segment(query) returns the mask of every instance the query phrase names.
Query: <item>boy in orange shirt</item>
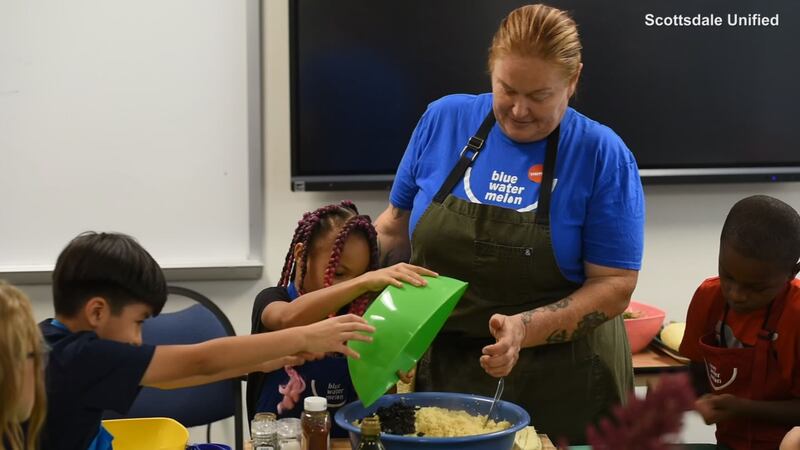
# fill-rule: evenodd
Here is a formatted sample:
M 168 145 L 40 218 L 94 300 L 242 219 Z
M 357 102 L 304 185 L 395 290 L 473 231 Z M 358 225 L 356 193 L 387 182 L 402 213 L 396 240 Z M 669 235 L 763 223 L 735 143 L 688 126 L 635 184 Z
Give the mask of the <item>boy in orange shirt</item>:
M 688 310 L 686 331 L 679 351 L 692 360 L 692 372 L 699 398 L 695 406 L 707 424 L 717 424 L 716 437 L 720 448 L 757 450 L 776 449 L 792 425 L 800 423 L 800 329 L 797 325 L 800 320 L 800 282 L 795 278 L 800 268 L 800 217 L 794 209 L 782 201 L 766 196 L 752 196 L 737 202 L 730 211 L 722 229 L 719 257 L 719 276 L 705 280 L 696 291 Z

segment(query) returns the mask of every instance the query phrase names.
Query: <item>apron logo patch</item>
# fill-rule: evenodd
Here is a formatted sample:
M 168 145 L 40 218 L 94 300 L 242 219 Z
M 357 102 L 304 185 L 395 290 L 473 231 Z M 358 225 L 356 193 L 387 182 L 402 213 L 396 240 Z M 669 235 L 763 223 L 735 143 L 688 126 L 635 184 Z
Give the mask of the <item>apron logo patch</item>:
M 528 179 L 535 183 L 541 183 L 543 175 L 543 164 L 535 164 L 528 169 Z
M 738 368 L 734 367 L 731 375 L 729 379 L 725 380 L 723 378 L 723 374 L 721 374 L 719 369 L 713 364 L 706 361 L 707 376 L 711 385 L 714 390 L 720 390 L 724 389 L 728 387 L 734 382 L 737 377 L 738 373 Z

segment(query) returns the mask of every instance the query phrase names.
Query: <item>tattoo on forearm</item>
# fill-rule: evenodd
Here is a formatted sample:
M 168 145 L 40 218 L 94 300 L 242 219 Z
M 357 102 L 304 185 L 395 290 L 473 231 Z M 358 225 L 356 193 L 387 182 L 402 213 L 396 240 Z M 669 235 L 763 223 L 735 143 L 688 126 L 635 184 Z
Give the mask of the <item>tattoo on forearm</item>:
M 533 314 L 545 311 L 554 312 L 567 307 L 574 299 L 570 296 L 569 296 L 554 303 L 530 310 L 526 311 L 521 314 L 521 319 L 524 326 L 527 327 L 530 322 L 531 322 Z
M 591 331 L 609 319 L 603 311 L 594 311 L 585 315 L 578 323 L 576 328 L 571 334 L 565 329 L 557 329 L 551 332 L 549 336 L 545 339 L 547 344 L 560 343 L 579 339 L 585 336 Z M 527 326 L 532 322 L 532 315 L 543 312 L 555 312 L 567 308 L 574 300 L 570 295 L 556 302 L 521 313 L 521 320 L 524 327 L 525 334 L 527 337 Z
M 553 331 L 546 339 L 547 344 L 561 343 L 566 342 L 568 335 L 567 330 L 563 329 Z
M 558 310 L 567 308 L 573 300 L 572 296 L 568 296 L 554 303 L 538 308 L 536 309 L 541 310 L 546 310 L 552 312 L 558 311 Z
M 606 314 L 600 311 L 594 311 L 585 315 L 579 322 L 572 335 L 571 340 L 575 340 L 587 335 L 591 331 L 609 319 Z

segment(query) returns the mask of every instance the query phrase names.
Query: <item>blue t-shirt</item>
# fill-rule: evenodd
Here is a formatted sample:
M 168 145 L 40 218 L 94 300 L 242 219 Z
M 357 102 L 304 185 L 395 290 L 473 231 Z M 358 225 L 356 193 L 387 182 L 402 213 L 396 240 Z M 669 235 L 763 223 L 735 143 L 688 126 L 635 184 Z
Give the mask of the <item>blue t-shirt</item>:
M 42 448 L 49 450 L 86 450 L 99 433 L 104 410 L 112 410 L 124 415 L 133 403 L 140 390 L 140 382 L 154 354 L 155 347 L 150 345 L 136 346 L 99 338 L 94 332 L 84 332 L 72 333 L 52 324 L 50 319 L 40 322 L 40 328 L 50 349 L 49 359 L 46 367 L 47 417 L 42 436 Z
M 556 261 L 563 275 L 570 281 L 581 283 L 585 280 L 583 262 L 617 268 L 639 270 L 643 251 L 644 201 L 641 183 L 635 158 L 621 139 L 610 129 L 568 107 L 562 120 L 551 204 L 551 233 Z M 444 97 L 430 104 L 418 123 L 399 166 L 390 196 L 390 202 L 396 207 L 411 211 L 409 231 L 412 236 L 417 223 L 457 161 L 462 148 L 479 127 L 491 108 L 492 94 L 472 95 L 458 94 Z M 451 193 L 457 197 L 472 202 L 511 208 L 520 211 L 536 211 L 547 139 L 523 144 L 511 141 L 495 123 L 488 136 L 481 153 Z

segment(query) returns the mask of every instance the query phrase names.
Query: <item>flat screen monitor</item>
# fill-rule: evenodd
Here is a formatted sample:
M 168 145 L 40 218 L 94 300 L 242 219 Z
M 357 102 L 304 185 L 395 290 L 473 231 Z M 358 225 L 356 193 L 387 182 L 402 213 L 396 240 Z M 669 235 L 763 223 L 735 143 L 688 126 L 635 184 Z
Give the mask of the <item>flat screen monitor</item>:
M 779 181 L 800 179 L 800 152 L 797 138 L 800 92 L 800 61 L 797 46 L 800 41 L 800 2 L 789 0 L 758 2 L 751 0 L 657 0 L 617 1 L 575 0 L 547 3 L 570 12 L 578 24 L 583 47 L 584 68 L 572 106 L 584 114 L 611 127 L 636 155 L 644 183 L 673 183 L 735 181 Z M 290 4 L 292 189 L 302 190 L 388 189 L 414 127 L 429 103 L 449 93 L 488 93 L 491 89 L 487 66 L 488 47 L 498 24 L 509 11 L 527 2 L 508 0 L 293 0 Z

